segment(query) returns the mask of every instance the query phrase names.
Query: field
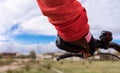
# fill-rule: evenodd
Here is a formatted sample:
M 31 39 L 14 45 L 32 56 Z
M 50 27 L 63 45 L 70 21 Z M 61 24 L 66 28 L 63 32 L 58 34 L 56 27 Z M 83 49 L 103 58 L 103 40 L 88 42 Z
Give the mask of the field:
M 59 63 L 55 64 L 54 63 L 55 68 L 59 69 L 60 70 L 65 73 L 120 73 L 120 62 L 116 62 L 106 61 L 101 61 L 89 62 L 87 61 L 83 62 L 85 61 L 81 62 L 76 62 L 68 61 L 70 62 L 65 61 L 65 62 L 62 63 L 64 64 L 60 63 L 63 65 L 57 64 Z
M 20 68 L 18 68 L 14 70 L 9 70 L 2 72 L 0 72 L 1 73 L 120 73 L 120 62 L 118 61 L 86 61 L 88 60 L 80 61 L 64 61 L 64 60 L 57 62 L 58 61 L 45 60 L 43 61 L 35 61 L 23 62 L 23 65 L 25 65 Z

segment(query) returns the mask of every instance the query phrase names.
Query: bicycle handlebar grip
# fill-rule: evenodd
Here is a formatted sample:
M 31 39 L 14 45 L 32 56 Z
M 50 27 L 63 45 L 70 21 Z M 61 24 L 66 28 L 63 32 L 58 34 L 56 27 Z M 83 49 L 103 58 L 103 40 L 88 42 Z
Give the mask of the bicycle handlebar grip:
M 83 55 L 84 54 L 79 54 L 71 53 L 68 53 L 61 55 L 56 58 L 57 60 L 58 61 L 65 58 L 74 57 L 72 56 L 81 57 L 82 59 Z
M 71 53 L 67 53 L 62 55 L 61 55 L 57 57 L 57 61 L 58 61 L 65 58 L 72 57 L 74 55 Z

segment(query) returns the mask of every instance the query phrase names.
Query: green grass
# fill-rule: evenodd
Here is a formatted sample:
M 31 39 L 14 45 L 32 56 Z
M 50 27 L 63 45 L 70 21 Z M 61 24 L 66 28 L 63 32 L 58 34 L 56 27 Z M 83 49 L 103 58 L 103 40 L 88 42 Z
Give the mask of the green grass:
M 8 59 L 4 60 L 0 59 L 0 66 L 8 65 L 12 63 L 14 61 L 12 59 Z
M 120 73 L 120 62 L 116 62 L 106 61 L 98 61 L 92 62 L 90 63 L 86 61 L 80 62 L 74 62 L 68 61 L 64 61 L 64 62 L 62 65 L 61 62 L 54 64 L 54 67 L 64 72 L 65 73 Z
M 7 70 L 6 73 L 56 73 L 50 70 L 28 70 L 30 71 L 22 70 Z
M 120 62 L 118 61 L 112 62 L 114 61 L 85 61 L 87 60 L 83 61 L 65 61 L 63 60 L 58 62 L 56 61 L 45 60 L 45 61 L 36 62 L 32 63 L 29 63 L 25 64 L 27 63 L 23 64 L 26 66 L 22 68 L 17 71 L 18 72 L 12 71 L 12 73 L 22 73 L 20 72 L 25 73 L 58 73 L 55 71 L 51 69 L 54 68 L 58 70 L 63 72 L 64 73 L 120 73 Z M 29 68 L 29 70 L 26 69 Z

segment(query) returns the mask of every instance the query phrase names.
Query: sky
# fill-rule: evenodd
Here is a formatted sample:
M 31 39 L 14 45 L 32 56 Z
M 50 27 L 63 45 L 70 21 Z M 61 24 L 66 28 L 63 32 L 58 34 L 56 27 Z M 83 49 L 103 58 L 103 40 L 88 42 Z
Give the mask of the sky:
M 30 51 L 30 50 L 34 50 L 39 53 L 43 52 L 47 52 L 52 51 L 52 52 L 60 50 L 55 46 L 56 33 L 57 35 L 55 28 L 48 22 L 47 17 L 43 16 L 37 4 L 36 0 L 21 0 L 19 1 L 15 0 L 9 1 L 11 0 L 0 0 L 0 52 L 15 52 L 26 53 Z M 97 38 L 102 30 L 108 30 L 112 32 L 113 34 L 114 41 L 120 43 L 120 24 L 119 26 L 120 20 L 120 0 L 77 0 L 80 1 L 82 3 L 85 8 L 86 8 L 89 20 L 90 30 L 94 37 Z

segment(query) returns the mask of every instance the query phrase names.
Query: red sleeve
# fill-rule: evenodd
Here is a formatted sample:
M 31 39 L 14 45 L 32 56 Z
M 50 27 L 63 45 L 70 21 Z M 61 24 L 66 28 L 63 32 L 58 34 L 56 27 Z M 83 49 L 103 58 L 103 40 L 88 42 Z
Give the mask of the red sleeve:
M 85 35 L 88 31 L 89 27 L 87 23 L 87 18 L 86 14 L 83 9 L 82 5 L 76 0 L 37 0 L 39 6 L 43 14 L 48 17 L 48 18 L 51 24 L 52 23 L 54 25 L 58 32 L 58 33 L 64 40 L 69 41 L 73 41 L 79 39 Z M 79 35 L 76 35 L 77 34 Z
M 44 15 L 48 17 L 50 22 L 53 24 L 61 24 L 65 23 L 74 19 L 79 15 L 80 15 L 81 12 L 80 12 L 82 9 L 82 7 L 80 3 L 79 3 L 75 0 L 37 0 L 40 7 Z

